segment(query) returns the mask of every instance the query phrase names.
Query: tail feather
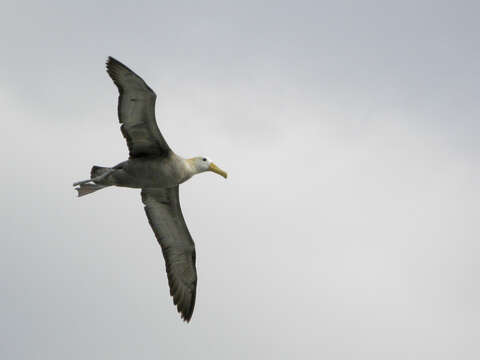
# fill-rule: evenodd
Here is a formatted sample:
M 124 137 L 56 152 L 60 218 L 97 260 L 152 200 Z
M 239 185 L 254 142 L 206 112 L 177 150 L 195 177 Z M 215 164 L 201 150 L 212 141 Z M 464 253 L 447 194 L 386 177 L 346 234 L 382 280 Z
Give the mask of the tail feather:
M 108 186 L 99 185 L 90 183 L 85 183 L 87 184 L 82 184 L 75 188 L 78 192 L 78 197 L 81 197 L 88 194 L 92 193 L 96 191 L 104 188 Z
M 91 177 L 92 179 L 101 175 L 111 170 L 111 168 L 107 167 L 93 166 L 91 169 Z
M 74 186 L 78 186 L 74 189 L 78 191 L 78 198 L 104 188 L 109 186 L 112 184 L 103 184 L 103 180 L 102 175 L 108 176 L 107 172 L 108 173 L 112 171 L 112 168 L 106 167 L 92 166 L 90 175 L 91 175 L 90 179 L 85 180 L 74 183 Z M 100 182 L 100 184 L 96 182 Z

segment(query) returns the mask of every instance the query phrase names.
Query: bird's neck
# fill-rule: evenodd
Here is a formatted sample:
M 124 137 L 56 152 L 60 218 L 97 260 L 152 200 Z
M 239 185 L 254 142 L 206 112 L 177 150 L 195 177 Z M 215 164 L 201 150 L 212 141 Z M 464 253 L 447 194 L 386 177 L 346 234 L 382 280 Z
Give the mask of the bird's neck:
M 182 183 L 186 181 L 196 174 L 194 164 L 190 159 L 186 159 L 172 152 L 170 156 L 171 158 L 170 160 L 173 165 L 174 163 L 174 169 L 172 169 L 176 175 L 178 183 Z
M 195 158 L 190 158 L 188 159 L 184 159 L 184 163 L 187 170 L 186 170 L 187 172 L 190 176 L 191 177 L 202 172 L 203 171 L 199 170 L 195 164 L 196 164 L 196 162 Z

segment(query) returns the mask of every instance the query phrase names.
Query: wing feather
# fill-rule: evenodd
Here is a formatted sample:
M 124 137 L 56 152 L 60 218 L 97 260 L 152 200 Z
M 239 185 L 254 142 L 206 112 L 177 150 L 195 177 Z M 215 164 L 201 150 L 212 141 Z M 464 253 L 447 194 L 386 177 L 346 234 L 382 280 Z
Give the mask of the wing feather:
M 118 115 L 121 126 L 121 131 L 126 140 L 131 158 L 153 155 L 166 155 L 170 151 L 169 147 L 158 128 L 155 117 L 155 108 L 156 94 L 144 81 L 144 80 L 127 67 L 112 57 L 109 57 L 106 64 L 108 74 L 112 79 L 119 91 L 118 110 Z
M 190 321 L 194 310 L 196 294 L 197 277 L 195 263 L 195 246 L 187 227 L 181 211 L 179 199 L 179 187 L 165 189 L 142 189 L 142 202 L 144 203 L 147 216 L 149 222 L 161 247 L 166 264 L 166 269 L 171 295 L 179 313 L 186 322 Z

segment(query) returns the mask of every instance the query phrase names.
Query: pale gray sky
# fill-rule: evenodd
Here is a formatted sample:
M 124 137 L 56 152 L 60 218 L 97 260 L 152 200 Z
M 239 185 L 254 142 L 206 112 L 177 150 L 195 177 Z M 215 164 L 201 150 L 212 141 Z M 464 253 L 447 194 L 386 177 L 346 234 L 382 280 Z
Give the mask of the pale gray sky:
M 475 1 L 280 1 L 127 2 L 111 1 L 53 2 L 7 2 L 1 4 L 0 19 L 0 124 L 3 137 L 0 275 L 0 358 L 5 359 L 379 359 L 478 359 L 480 355 L 479 222 L 480 185 L 479 154 L 479 3 Z M 207 155 L 230 173 L 228 181 L 205 173 L 180 187 L 184 214 L 197 247 L 198 289 L 197 304 L 191 324 L 182 323 L 170 299 L 162 254 L 147 221 L 138 190 L 108 189 L 78 200 L 70 183 L 88 176 L 91 165 L 113 165 L 127 158 L 127 149 L 119 130 L 116 115 L 117 91 L 103 68 L 107 55 L 115 56 L 142 76 L 157 93 L 157 119 L 164 136 L 175 151 L 184 156 Z

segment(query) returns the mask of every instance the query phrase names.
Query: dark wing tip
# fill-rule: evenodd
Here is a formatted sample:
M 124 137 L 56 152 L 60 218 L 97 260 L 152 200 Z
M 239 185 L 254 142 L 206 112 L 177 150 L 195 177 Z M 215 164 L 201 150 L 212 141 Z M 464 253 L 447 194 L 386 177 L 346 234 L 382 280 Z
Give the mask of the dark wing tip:
M 195 294 L 193 294 L 192 299 L 186 304 L 178 304 L 177 306 L 177 310 L 181 315 L 182 320 L 188 323 L 189 323 L 192 317 L 195 304 Z
M 146 84 L 144 80 L 128 67 L 116 59 L 109 55 L 106 62 L 106 68 L 107 72 L 117 87 L 121 90 L 123 90 L 124 86 L 127 86 L 126 81 L 127 78 L 131 80 L 133 79 L 136 84 L 137 90 L 139 89 L 143 90 L 148 93 L 156 99 L 156 93 Z
M 107 58 L 106 65 L 107 71 L 111 71 L 113 70 L 122 68 L 131 71 L 131 70 L 122 63 L 114 58 L 110 56 Z
M 181 315 L 182 320 L 188 323 L 191 319 L 194 311 L 196 296 L 196 284 L 197 283 L 193 284 L 193 288 L 186 288 L 175 280 L 169 277 L 170 296 L 172 296 L 174 305 L 176 305 L 178 313 Z
M 126 66 L 114 58 L 110 56 L 107 59 L 106 64 L 106 68 L 107 72 L 115 84 L 119 87 L 120 87 L 120 80 L 119 76 L 122 70 L 125 71 L 125 70 L 130 71 L 132 71 L 126 67 Z
M 191 295 L 191 296 L 189 304 L 187 304 L 178 312 L 181 312 L 182 318 L 185 322 L 189 323 L 192 317 L 194 310 L 196 297 L 196 293 L 195 289 Z

